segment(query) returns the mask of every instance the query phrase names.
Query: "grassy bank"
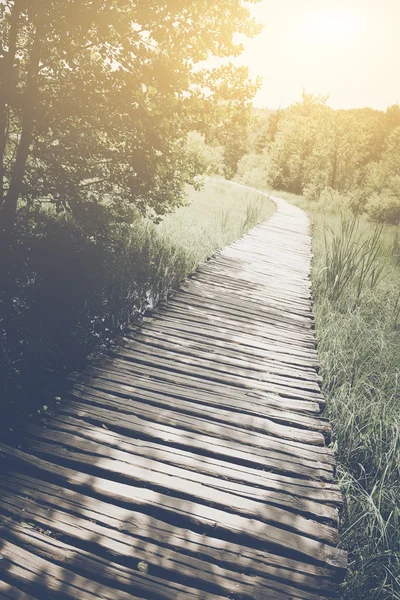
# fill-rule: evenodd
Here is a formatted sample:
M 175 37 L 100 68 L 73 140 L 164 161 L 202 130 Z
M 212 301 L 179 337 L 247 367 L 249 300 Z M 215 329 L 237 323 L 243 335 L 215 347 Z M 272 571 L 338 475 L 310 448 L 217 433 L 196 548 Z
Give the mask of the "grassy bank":
M 66 214 L 30 213 L 22 214 L 17 227 L 18 243 L 15 250 L 15 273 L 13 289 L 5 291 L 12 302 L 7 303 L 8 312 L 0 316 L 0 423 L 8 429 L 10 422 L 39 414 L 58 394 L 65 375 L 83 365 L 88 354 L 111 343 L 127 324 L 164 296 L 203 260 L 242 235 L 248 229 L 271 214 L 273 204 L 254 193 L 243 191 L 222 180 L 209 180 L 201 191 L 188 190 L 188 205 L 168 216 L 158 225 L 138 217 L 128 222 L 109 221 L 107 212 L 96 214 L 97 222 L 90 218 L 87 229 Z
M 334 433 L 334 446 L 338 463 L 338 479 L 345 496 L 345 507 L 341 521 L 341 543 L 349 552 L 349 572 L 342 589 L 342 600 L 398 600 L 400 596 L 400 338 L 400 253 L 396 228 L 386 226 L 380 230 L 366 220 L 352 221 L 351 217 L 343 219 L 339 216 L 310 212 L 313 225 L 314 260 L 312 273 L 316 323 L 325 394 L 327 399 L 327 415 L 331 421 Z M 292 196 L 288 198 L 305 208 L 304 202 Z

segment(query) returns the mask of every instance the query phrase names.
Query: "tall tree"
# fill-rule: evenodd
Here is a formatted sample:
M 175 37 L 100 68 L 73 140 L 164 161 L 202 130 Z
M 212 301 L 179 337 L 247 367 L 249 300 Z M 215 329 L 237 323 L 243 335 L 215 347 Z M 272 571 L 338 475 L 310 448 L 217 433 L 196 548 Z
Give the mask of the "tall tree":
M 168 0 L 54 0 L 0 0 L 0 155 L 0 237 L 8 243 L 15 221 L 18 203 L 52 202 L 78 216 L 92 204 L 102 200 L 134 203 L 144 211 L 149 207 L 159 214 L 179 202 L 189 169 L 184 168 L 184 141 L 188 130 L 192 128 L 198 106 L 193 98 L 199 95 L 195 65 L 212 55 L 223 57 L 238 54 L 242 48 L 234 40 L 235 32 L 253 36 L 258 30 L 242 0 L 183 0 L 176 2 Z M 229 100 L 231 111 L 240 110 L 242 100 L 238 94 Z

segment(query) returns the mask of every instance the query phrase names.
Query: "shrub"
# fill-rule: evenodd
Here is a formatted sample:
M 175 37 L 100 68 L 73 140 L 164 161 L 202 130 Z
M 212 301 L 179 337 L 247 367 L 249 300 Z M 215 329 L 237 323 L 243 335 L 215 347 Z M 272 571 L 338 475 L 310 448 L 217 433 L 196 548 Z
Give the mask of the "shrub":
M 238 164 L 238 168 L 235 180 L 236 179 L 245 185 L 259 189 L 268 188 L 268 160 L 266 152 L 263 153 L 259 154 L 253 153 L 244 155 L 240 160 Z
M 236 239 L 248 228 L 271 214 L 272 203 L 250 192 L 244 194 L 242 189 L 220 181 L 209 181 L 200 193 L 190 188 L 188 193 L 191 204 L 172 213 L 157 225 L 121 205 L 118 211 L 107 206 L 87 205 L 78 222 L 66 213 L 57 214 L 53 209 L 19 211 L 16 235 L 17 239 L 8 286 L 0 285 L 0 396 L 1 426 L 10 422 L 10 415 L 25 418 L 26 414 L 32 414 L 59 392 L 65 375 L 83 365 L 89 352 L 106 347 L 122 332 L 127 324 L 163 297 L 203 260 L 220 248 Z
M 18 240 L 13 257 L 11 284 L 1 290 L 4 302 L 0 323 L 1 342 L 0 391 L 8 410 L 25 410 L 33 394 L 55 385 L 61 374 L 65 374 L 76 368 L 90 351 L 99 346 L 108 344 L 133 317 L 165 293 L 168 288 L 175 284 L 186 268 L 184 252 L 170 245 L 156 233 L 156 226 L 147 220 L 116 223 L 112 221 L 108 210 L 104 208 L 95 229 L 86 230 L 67 214 L 25 212 L 20 215 L 16 231 Z
M 372 220 L 381 223 L 387 223 L 395 225 L 400 225 L 400 196 L 391 195 L 389 191 L 386 190 L 380 193 L 376 192 L 370 196 L 366 205 L 366 213 Z

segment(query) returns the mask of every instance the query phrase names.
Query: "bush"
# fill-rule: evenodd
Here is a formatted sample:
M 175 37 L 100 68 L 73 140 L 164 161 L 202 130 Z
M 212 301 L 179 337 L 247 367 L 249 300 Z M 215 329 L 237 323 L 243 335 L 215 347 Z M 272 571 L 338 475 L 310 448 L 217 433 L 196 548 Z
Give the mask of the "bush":
M 391 195 L 388 191 L 385 191 L 380 193 L 376 192 L 370 196 L 366 205 L 366 213 L 372 220 L 381 223 L 388 223 L 394 225 L 400 225 L 400 196 Z
M 327 213 L 335 213 L 342 210 L 346 199 L 342 193 L 329 187 L 325 187 L 321 189 L 315 184 L 310 184 L 305 187 L 303 196 L 309 203 L 311 208 L 321 210 Z
M 20 210 L 16 231 L 16 243 L 8 286 L 0 285 L 0 398 L 1 424 L 10 423 L 10 415 L 24 418 L 58 395 L 65 375 L 83 365 L 88 353 L 108 346 L 124 329 L 127 324 L 163 297 L 203 260 L 225 245 L 236 240 L 245 230 L 271 215 L 273 204 L 266 199 L 219 180 L 209 180 L 200 193 L 189 187 L 187 200 L 192 203 L 168 215 L 157 225 L 121 205 L 118 210 L 93 204 L 84 206 L 78 222 L 69 215 L 49 210 Z
M 266 152 L 259 154 L 253 153 L 244 155 L 239 161 L 237 173 L 235 179 L 248 186 L 260 189 L 264 189 L 268 187 L 268 160 Z
M 6 289 L 2 288 L 3 308 L 1 319 L 0 392 L 4 400 L 6 411 L 25 411 L 34 394 L 56 385 L 60 376 L 77 368 L 89 352 L 100 345 L 107 345 L 133 317 L 161 296 L 182 277 L 185 270 L 185 253 L 170 245 L 156 233 L 156 225 L 144 220 L 137 220 L 132 224 L 124 222 L 115 223 L 115 215 L 103 208 L 97 216 L 97 223 L 88 230 L 66 214 L 36 213 L 25 212 L 19 216 L 16 233 L 18 242 L 14 251 L 11 282 Z
M 187 159 L 194 173 L 205 175 L 212 175 L 214 174 L 223 175 L 223 151 L 222 147 L 216 146 L 211 146 L 206 143 L 203 135 L 196 131 L 192 131 L 188 135 L 186 147 Z

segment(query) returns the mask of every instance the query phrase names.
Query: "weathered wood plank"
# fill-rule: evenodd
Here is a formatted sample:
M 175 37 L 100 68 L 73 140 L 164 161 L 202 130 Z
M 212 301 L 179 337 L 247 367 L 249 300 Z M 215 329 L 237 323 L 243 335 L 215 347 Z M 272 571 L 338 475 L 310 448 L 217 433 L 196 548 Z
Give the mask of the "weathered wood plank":
M 293 442 L 302 442 L 308 445 L 324 446 L 324 435 L 318 431 L 314 431 L 310 428 L 306 430 L 287 423 L 281 423 L 266 417 L 243 416 L 238 424 L 237 414 L 232 415 L 229 411 L 209 406 L 207 410 L 207 418 L 210 422 L 210 426 L 215 421 L 250 430 Z M 129 385 L 129 378 L 118 383 L 104 377 L 92 377 L 86 381 L 86 385 L 107 392 L 115 393 L 139 401 L 143 399 L 151 411 L 150 404 L 162 406 L 167 410 L 197 415 L 204 418 L 204 407 L 197 408 L 193 403 L 183 403 L 176 400 L 164 397 L 160 393 L 155 401 L 151 402 L 150 395 L 136 390 Z
M 179 569 L 181 565 L 192 565 L 192 558 L 204 559 L 211 569 L 213 564 L 221 568 L 236 569 L 243 573 L 290 583 L 306 589 L 333 590 L 335 570 L 260 550 L 215 537 L 216 531 L 198 533 L 167 523 L 149 515 L 110 504 L 75 491 L 27 476 L 12 475 L 0 499 L 2 508 L 8 515 L 21 516 L 43 527 L 82 541 L 91 540 L 116 555 L 133 556 L 138 560 L 146 559 L 155 566 L 161 564 L 162 568 Z M 59 518 L 51 518 L 56 510 Z M 175 559 L 178 564 L 174 566 Z
M 15 525 L 10 525 L 10 529 L 14 534 L 14 539 L 28 546 L 34 546 L 35 550 L 42 558 L 49 559 L 62 567 L 73 568 L 79 564 L 79 570 L 84 576 L 104 581 L 114 588 L 118 586 L 124 591 L 129 593 L 133 590 L 149 600 L 158 599 L 173 600 L 183 598 L 190 600 L 211 600 L 221 598 L 218 594 L 228 595 L 237 592 L 239 584 L 244 593 L 255 600 L 263 600 L 267 594 L 273 595 L 275 600 L 321 600 L 320 594 L 300 589 L 282 582 L 278 582 L 225 571 L 223 580 L 219 575 L 221 570 L 217 567 L 207 569 L 206 574 L 207 578 L 201 578 L 202 573 L 196 569 L 203 567 L 202 561 L 192 559 L 192 565 L 188 568 L 181 564 L 180 580 L 184 575 L 196 588 L 168 581 L 169 570 L 166 578 L 159 566 L 155 568 L 146 560 L 140 561 L 149 571 L 154 570 L 165 577 L 162 579 L 133 569 L 92 554 L 84 550 L 45 536 L 37 531 L 31 530 L 28 535 L 24 529 Z M 116 597 L 120 593 L 117 588 Z M 146 553 L 143 558 L 148 558 Z
M 171 513 L 176 516 L 195 523 L 201 523 L 204 527 L 218 528 L 232 535 L 240 537 L 244 536 L 267 545 L 279 548 L 281 552 L 308 558 L 321 565 L 343 569 L 348 555 L 339 549 L 318 540 L 253 519 L 208 506 L 198 504 L 194 502 L 170 497 L 155 491 L 136 487 L 98 477 L 88 476 L 88 474 L 47 461 L 17 449 L 13 449 L 0 443 L 0 456 L 11 461 L 19 461 L 28 467 L 44 472 L 75 487 L 90 488 L 96 495 L 134 506 L 143 506 Z
M 163 440 L 151 441 L 134 437 L 129 437 L 72 417 L 58 415 L 47 424 L 47 430 L 64 431 L 78 434 L 83 438 L 104 440 L 108 445 L 115 446 L 119 448 L 128 448 L 130 452 L 142 452 L 146 455 L 152 456 L 152 451 L 162 455 L 162 462 L 184 465 L 189 469 L 191 465 L 200 472 L 211 473 L 217 472 L 225 479 L 251 483 L 252 489 L 263 488 L 280 491 L 300 497 L 307 498 L 325 503 L 338 505 L 342 505 L 342 496 L 337 485 L 315 480 L 282 475 L 264 469 L 258 470 L 247 466 L 243 466 L 236 460 L 232 462 L 210 456 L 207 443 L 203 445 L 198 444 L 189 451 L 173 446 L 173 440 L 169 440 L 170 443 L 159 443 Z
M 305 390 L 320 393 L 320 387 L 317 381 L 311 379 L 307 380 L 288 376 L 287 374 L 283 373 L 276 374 L 266 369 L 261 369 L 229 364 L 228 360 L 221 364 L 213 357 L 208 356 L 205 352 L 198 350 L 195 353 L 188 350 L 184 352 L 177 352 L 175 348 L 170 348 L 164 343 L 155 348 L 143 343 L 139 339 L 134 342 L 130 342 L 126 341 L 120 345 L 121 351 L 127 350 L 129 358 L 144 354 L 158 358 L 175 361 L 194 366 L 200 366 L 208 369 L 244 379 L 253 379 L 257 382 L 261 381 L 269 384 L 278 385 L 282 388 L 290 388 L 290 391 L 295 392 Z
M 142 379 L 142 386 L 137 385 L 138 378 L 134 376 L 128 376 L 122 377 L 118 369 L 101 369 L 93 367 L 88 369 L 86 373 L 92 376 L 90 382 L 98 382 L 99 388 L 102 384 L 98 380 L 104 380 L 104 385 L 114 385 L 113 389 L 128 393 L 137 400 L 141 400 L 156 405 L 165 405 L 180 411 L 204 416 L 204 410 L 207 410 L 207 418 L 218 420 L 236 425 L 240 413 L 240 422 L 242 427 L 268 433 L 267 421 L 272 421 L 282 425 L 299 427 L 308 431 L 317 431 L 329 436 L 331 429 L 328 421 L 319 417 L 312 417 L 288 410 L 283 407 L 277 408 L 263 398 L 263 402 L 258 402 L 252 411 L 246 404 L 250 404 L 248 396 L 243 396 L 243 400 L 236 400 L 227 394 L 223 397 L 219 395 L 184 392 L 179 393 L 174 385 L 172 389 L 175 395 L 167 395 L 168 387 L 163 385 L 163 392 L 148 379 Z M 260 407 L 264 405 L 264 410 Z
M 247 498 L 249 502 L 239 501 L 240 506 L 251 511 L 251 506 L 260 519 L 259 508 L 253 500 L 278 507 L 277 511 L 272 508 L 267 507 L 268 515 L 274 517 L 284 524 L 286 520 L 292 521 L 285 512 L 279 513 L 283 509 L 306 515 L 312 519 L 322 518 L 337 525 L 338 516 L 336 509 L 293 495 L 270 490 L 263 490 L 222 478 L 222 473 L 209 469 L 205 474 L 196 462 L 196 468 L 190 468 L 181 453 L 178 460 L 165 460 L 167 452 L 161 447 L 157 452 L 147 446 L 145 452 L 140 452 L 140 445 L 124 444 L 120 437 L 115 435 L 115 445 L 111 447 L 109 434 L 102 436 L 97 427 L 97 436 L 83 436 L 77 434 L 32 427 L 29 433 L 28 445 L 39 453 L 64 456 L 73 463 L 78 456 L 77 450 L 92 454 L 82 460 L 89 466 L 93 465 L 98 469 L 107 467 L 118 474 L 125 475 L 139 481 L 164 487 L 168 490 L 187 493 L 186 480 L 228 493 Z M 213 503 L 218 503 L 218 495 L 210 489 L 209 495 L 203 493 L 203 497 Z M 74 450 L 72 456 L 62 448 L 58 448 L 59 445 Z M 43 441 L 52 442 L 57 445 L 56 451 L 52 445 L 43 444 Z M 173 481 L 167 479 L 167 485 L 165 485 L 166 476 L 173 477 Z M 194 486 L 191 485 L 190 494 L 194 494 Z M 115 465 L 113 461 L 125 463 L 122 465 Z M 148 470 L 155 474 L 146 477 Z
M 155 431 L 155 437 L 163 436 L 162 431 L 170 433 L 192 432 L 207 438 L 209 442 L 214 439 L 214 444 L 210 448 L 211 453 L 219 445 L 237 450 L 249 455 L 249 459 L 264 466 L 268 464 L 268 459 L 271 458 L 299 465 L 299 474 L 302 464 L 305 468 L 301 475 L 331 480 L 333 472 L 333 456 L 322 447 L 303 444 L 261 434 L 222 423 L 213 423 L 205 419 L 169 410 L 161 413 L 159 409 L 146 404 L 142 406 L 139 402 L 123 402 L 123 398 L 98 389 L 94 386 L 78 384 L 70 393 L 71 400 L 67 404 L 60 407 L 60 412 L 72 416 L 84 417 L 90 421 L 104 423 L 127 432 L 132 431 L 138 432 L 143 431 L 146 436 L 152 436 L 152 431 Z M 256 452 L 259 459 L 250 459 Z M 150 428 L 150 423 L 156 423 L 157 427 Z M 84 401 L 80 403 L 74 400 L 79 399 Z M 181 445 L 185 439 L 183 435 Z
M 194 319 L 178 319 L 171 317 L 166 314 L 162 317 L 153 312 L 151 316 L 147 316 L 143 318 L 143 325 L 158 329 L 176 332 L 180 331 L 195 338 L 200 337 L 221 342 L 229 348 L 232 347 L 241 352 L 246 353 L 255 354 L 261 358 L 266 358 L 289 365 L 312 368 L 318 368 L 318 363 L 317 354 L 306 352 L 302 350 L 298 351 L 291 346 L 280 345 L 273 341 L 263 340 L 254 336 L 248 335 L 242 331 L 227 331 L 222 328 L 215 325 L 204 323 L 199 323 Z

